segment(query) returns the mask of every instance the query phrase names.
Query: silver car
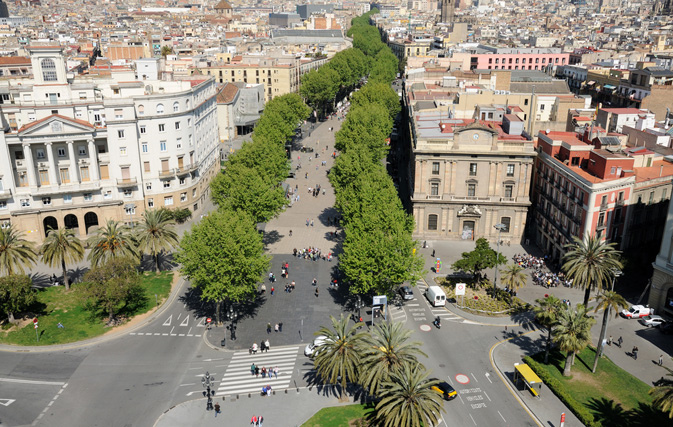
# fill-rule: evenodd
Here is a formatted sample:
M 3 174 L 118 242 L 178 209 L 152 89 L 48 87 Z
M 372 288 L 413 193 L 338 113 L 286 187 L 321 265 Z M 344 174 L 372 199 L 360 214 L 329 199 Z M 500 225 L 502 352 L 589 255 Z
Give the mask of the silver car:
M 404 285 L 400 286 L 399 291 L 400 294 L 404 300 L 412 300 L 414 297 L 413 292 L 411 287 L 407 285 Z
M 643 325 L 649 327 L 656 327 L 663 323 L 665 323 L 665 319 L 658 315 L 651 315 L 638 319 L 638 321 Z

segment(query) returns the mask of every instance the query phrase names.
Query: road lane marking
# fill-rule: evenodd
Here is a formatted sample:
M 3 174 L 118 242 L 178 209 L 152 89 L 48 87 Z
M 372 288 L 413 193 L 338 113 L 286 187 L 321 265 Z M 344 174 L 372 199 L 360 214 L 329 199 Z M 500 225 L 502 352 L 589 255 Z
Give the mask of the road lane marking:
M 172 317 L 172 313 L 163 324 L 163 326 L 169 326 L 171 325 Z
M 497 411 L 499 415 L 500 415 L 504 422 L 506 422 L 506 420 L 502 414 L 501 414 L 499 410 Z
M 189 322 L 189 320 L 190 316 L 188 314 L 180 324 L 181 327 L 185 326 L 184 327 L 188 326 Z
M 188 332 L 188 336 L 192 336 L 191 332 L 192 332 L 193 327 L 190 327 L 189 331 Z
M 485 374 L 485 375 L 487 379 L 488 379 L 491 384 L 492 382 L 491 378 L 490 380 L 490 375 L 487 371 Z
M 173 331 L 175 327 L 172 327 L 171 331 L 169 333 L 172 335 L 170 336 L 174 336 Z
M 477 425 L 477 424 L 471 414 L 468 414 L 472 420 L 475 425 Z
M 160 333 L 154 333 L 154 336 L 159 336 L 162 334 Z
M 470 373 L 472 377 L 473 377 L 476 382 L 478 382 L 478 381 L 473 373 Z
M 192 386 L 197 384 L 195 383 L 189 383 L 185 384 L 181 384 L 179 385 L 180 387 L 185 386 Z
M 16 401 L 15 399 L 0 399 L 0 405 L 2 405 L 6 407 L 10 405 L 12 403 Z
M 51 385 L 62 386 L 67 383 L 62 382 L 44 381 L 31 380 L 27 380 L 8 378 L 0 378 L 0 382 L 4 382 L 17 383 L 25 384 L 46 385 Z
M 492 401 L 485 391 L 483 391 L 483 394 L 487 397 L 489 401 Z

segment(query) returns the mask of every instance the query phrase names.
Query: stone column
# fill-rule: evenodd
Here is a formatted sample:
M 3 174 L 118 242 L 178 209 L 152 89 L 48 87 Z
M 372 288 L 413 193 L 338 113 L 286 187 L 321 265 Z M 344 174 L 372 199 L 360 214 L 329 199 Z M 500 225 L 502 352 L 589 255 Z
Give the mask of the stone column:
M 74 147 L 73 141 L 67 141 L 69 160 L 70 158 L 70 166 L 71 164 L 70 172 L 71 182 L 75 183 L 80 183 L 77 159 L 75 156 Z
M 26 143 L 23 146 L 24 155 L 27 167 L 27 172 L 29 184 L 30 187 L 37 187 L 36 171 L 31 148 L 30 149 L 30 144 Z
M 99 167 L 97 157 L 97 152 L 95 144 L 93 139 L 88 139 L 88 149 L 90 161 L 90 181 L 99 181 Z
M 450 163 L 451 165 L 451 170 L 450 187 L 450 191 L 449 191 L 452 196 L 455 196 L 456 192 L 456 170 L 458 166 L 457 162 L 452 160 Z
M 52 142 L 47 142 L 46 147 L 47 157 L 49 165 L 49 173 L 50 185 L 59 185 L 57 169 L 57 166 L 54 160 Z

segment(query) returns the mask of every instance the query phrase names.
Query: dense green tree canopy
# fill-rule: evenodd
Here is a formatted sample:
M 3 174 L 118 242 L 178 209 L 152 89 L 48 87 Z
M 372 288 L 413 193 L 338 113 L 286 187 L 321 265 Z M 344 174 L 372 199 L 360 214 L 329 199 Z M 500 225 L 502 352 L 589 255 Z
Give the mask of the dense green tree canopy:
M 84 275 L 84 284 L 77 289 L 84 295 L 86 308 L 98 315 L 106 314 L 111 321 L 124 309 L 131 309 L 143 303 L 145 298 L 137 270 L 138 261 L 136 257 L 131 258 L 118 256 L 107 259 L 104 263 L 98 265 Z
M 35 300 L 36 296 L 32 286 L 32 281 L 30 277 L 26 275 L 17 275 L 13 274 L 4 277 L 0 277 L 0 311 L 7 314 L 10 323 L 15 322 L 14 315 L 27 309 Z
M 326 106 L 333 101 L 340 85 L 340 77 L 335 70 L 328 67 L 323 67 L 317 70 L 313 70 L 303 76 L 302 77 L 300 91 L 301 94 L 315 110 L 319 111 L 321 115 L 324 114 Z
M 495 267 L 497 262 L 498 266 L 504 264 L 508 261 L 504 255 L 496 253 L 496 251 L 491 248 L 488 242 L 485 238 L 479 238 L 476 242 L 476 248 L 472 251 L 462 253 L 462 258 L 453 263 L 452 269 L 471 273 L 475 275 L 479 274 L 485 269 Z
M 392 129 L 392 120 L 389 116 L 388 112 L 382 105 L 370 103 L 370 104 L 354 106 L 349 112 L 341 128 L 335 135 L 335 149 L 346 152 L 355 144 L 363 146 L 370 150 L 374 158 L 379 159 L 384 158 L 387 153 L 389 148 L 386 141 Z
M 389 85 L 396 77 L 396 73 L 398 72 L 398 66 L 399 60 L 388 47 L 379 51 L 373 61 L 369 79 L 372 82 L 381 82 Z
M 219 314 L 220 303 L 226 300 L 237 302 L 245 301 L 254 296 L 257 285 L 269 267 L 269 257 L 265 255 L 261 234 L 257 232 L 253 219 L 244 211 L 220 210 L 211 213 L 184 235 L 179 250 L 174 256 L 181 265 L 180 271 L 191 280 L 193 286 L 199 289 L 203 300 L 218 303 L 218 321 L 221 321 Z
M 388 113 L 391 120 L 401 111 L 399 97 L 392 88 L 389 83 L 375 82 L 369 82 L 353 95 L 351 102 L 353 106 L 363 106 L 367 107 L 373 104 L 379 104 L 383 106 Z

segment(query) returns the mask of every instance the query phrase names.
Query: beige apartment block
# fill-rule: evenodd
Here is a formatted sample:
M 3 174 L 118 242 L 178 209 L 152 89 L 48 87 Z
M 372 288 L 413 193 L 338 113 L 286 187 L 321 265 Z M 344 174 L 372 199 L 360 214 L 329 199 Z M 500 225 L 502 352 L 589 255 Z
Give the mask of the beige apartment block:
M 77 78 L 67 75 L 62 48 L 57 46 L 31 46 L 29 50 L 35 78 L 12 79 L 0 82 L 0 92 L 9 95 L 9 100 L 1 105 L 0 160 L 0 226 L 12 225 L 26 233 L 30 240 L 40 242 L 51 228 L 74 228 L 80 238 L 86 238 L 109 219 L 136 222 L 144 210 L 164 207 L 187 208 L 198 214 L 206 201 L 209 181 L 219 169 L 219 146 L 216 115 L 216 82 L 211 78 L 174 81 L 134 80 L 107 78 Z
M 484 237 L 493 242 L 499 238 L 506 242 L 519 243 L 523 235 L 530 201 L 529 193 L 533 162 L 536 155 L 532 141 L 523 134 L 523 122 L 513 114 L 507 114 L 502 122 L 447 118 L 437 111 L 419 111 L 410 116 L 412 137 L 411 158 L 412 172 L 410 177 L 411 199 L 416 226 L 415 236 L 422 239 L 449 240 L 473 240 Z M 503 225 L 500 231 L 495 227 L 499 223 Z
M 263 84 L 266 103 L 274 98 L 285 94 L 298 92 L 302 76 L 312 70 L 317 69 L 327 63 L 327 58 L 314 59 L 312 58 L 304 59 L 297 57 L 278 57 L 239 56 L 232 58 L 231 63 L 204 68 L 200 69 L 203 74 L 213 76 L 218 83 L 235 82 L 241 82 L 249 84 Z

